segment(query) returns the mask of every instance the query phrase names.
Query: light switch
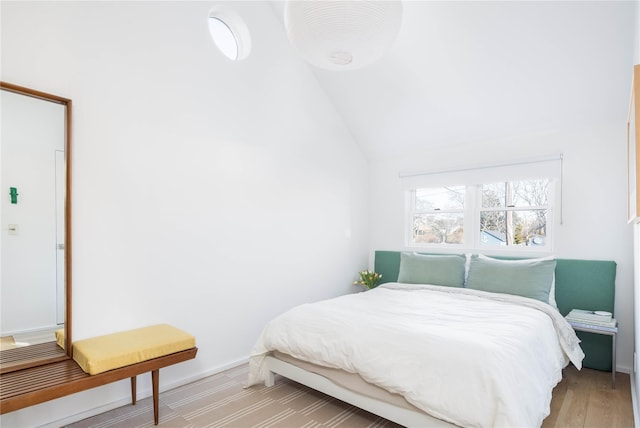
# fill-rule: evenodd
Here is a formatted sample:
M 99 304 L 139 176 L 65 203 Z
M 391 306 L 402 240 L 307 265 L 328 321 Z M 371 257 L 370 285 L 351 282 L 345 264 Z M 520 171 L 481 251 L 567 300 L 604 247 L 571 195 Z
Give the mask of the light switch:
M 8 227 L 8 231 L 9 235 L 18 235 L 18 225 L 16 224 L 9 224 Z

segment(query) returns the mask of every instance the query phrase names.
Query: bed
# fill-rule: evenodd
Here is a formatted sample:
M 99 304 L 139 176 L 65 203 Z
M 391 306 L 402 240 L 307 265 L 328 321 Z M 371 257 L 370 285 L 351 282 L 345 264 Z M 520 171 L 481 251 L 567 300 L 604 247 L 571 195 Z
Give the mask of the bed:
M 548 258 L 531 260 L 500 260 L 479 256 L 376 252 L 375 268 L 388 281 L 372 290 L 296 307 L 268 323 L 251 352 L 249 384 L 265 383 L 271 386 L 277 373 L 405 426 L 539 426 L 548 414 L 553 387 L 561 380 L 563 368 L 570 362 L 581 368 L 584 356 L 578 337 L 562 317 L 576 303 L 587 309 L 608 309 L 607 302 L 614 289 L 615 263 L 599 261 L 567 261 Z M 580 281 L 573 281 L 566 274 L 574 271 Z M 573 287 L 581 287 L 582 292 L 565 293 Z M 591 273 L 587 279 L 581 277 L 583 272 Z M 591 292 L 603 288 L 606 292 Z

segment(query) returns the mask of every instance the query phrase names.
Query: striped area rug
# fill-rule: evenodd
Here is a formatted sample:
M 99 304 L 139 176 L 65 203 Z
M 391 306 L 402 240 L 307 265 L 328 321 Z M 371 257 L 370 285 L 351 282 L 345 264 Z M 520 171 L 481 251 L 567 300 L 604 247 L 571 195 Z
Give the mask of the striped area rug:
M 182 428 L 219 427 L 247 428 L 251 427 L 260 428 L 274 427 L 301 428 L 329 427 L 356 428 L 362 427 L 381 428 L 396 428 L 401 426 L 284 378 L 278 377 L 274 387 L 266 388 L 262 385 L 244 389 L 243 387 L 248 375 L 248 366 L 245 365 L 160 394 L 160 427 Z M 128 405 L 81 421 L 68 426 L 73 428 L 142 427 L 153 427 L 153 410 L 151 397 L 138 402 L 135 406 Z

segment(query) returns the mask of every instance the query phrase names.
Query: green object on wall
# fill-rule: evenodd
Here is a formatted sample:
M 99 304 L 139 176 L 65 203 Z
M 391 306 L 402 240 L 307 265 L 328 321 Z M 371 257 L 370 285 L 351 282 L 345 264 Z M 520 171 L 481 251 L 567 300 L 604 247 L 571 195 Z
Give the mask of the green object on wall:
M 11 204 L 17 204 L 17 199 L 18 195 L 17 188 L 13 187 L 10 187 L 10 190 Z

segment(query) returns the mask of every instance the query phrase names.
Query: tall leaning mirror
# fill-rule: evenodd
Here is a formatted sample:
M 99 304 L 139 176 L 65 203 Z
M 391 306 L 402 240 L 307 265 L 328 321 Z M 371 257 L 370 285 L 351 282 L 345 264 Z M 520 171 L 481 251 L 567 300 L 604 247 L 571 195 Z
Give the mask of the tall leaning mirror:
M 0 337 L 0 374 L 65 359 L 71 356 L 71 157 L 72 103 L 70 99 L 0 81 L 0 190 L 2 194 L 0 210 Z

